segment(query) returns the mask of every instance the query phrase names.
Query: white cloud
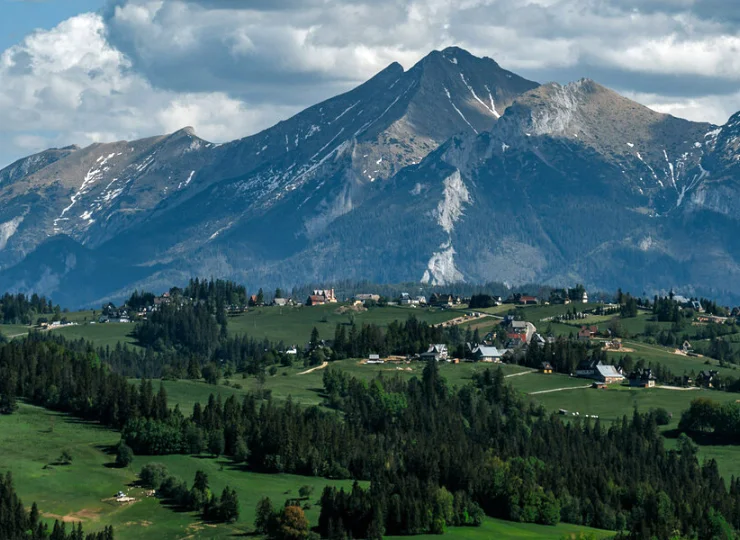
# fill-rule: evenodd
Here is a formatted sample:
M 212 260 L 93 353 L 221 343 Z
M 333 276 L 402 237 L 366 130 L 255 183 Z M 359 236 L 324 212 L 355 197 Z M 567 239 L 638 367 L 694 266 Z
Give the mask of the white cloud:
M 85 144 L 96 140 L 127 139 L 168 132 L 190 124 L 204 138 L 220 141 L 248 135 L 302 108 L 346 90 L 397 60 L 408 68 L 431 50 L 457 44 L 476 54 L 491 56 L 505 67 L 537 80 L 557 79 L 561 82 L 586 75 L 628 92 L 644 104 L 685 117 L 721 122 L 740 105 L 736 89 L 740 76 L 738 23 L 731 4 L 714 1 L 712 10 L 694 0 L 304 0 L 112 0 L 102 14 L 84 14 L 68 20 L 51 30 L 36 32 L 0 55 L 0 149 L 0 162 L 48 145 Z
M 2 54 L 0 60 L 0 142 L 11 147 L 8 159 L 48 147 L 134 138 L 174 131 L 186 125 L 193 125 L 197 132 L 216 141 L 230 140 L 251 131 L 268 126 L 276 116 L 290 114 L 295 109 L 278 106 L 252 108 L 222 92 L 178 92 L 154 87 L 144 76 L 133 70 L 130 61 L 120 52 L 107 43 L 103 18 L 96 14 L 84 14 L 65 21 L 52 30 L 36 32 Z
M 622 93 L 627 97 L 644 104 L 656 111 L 698 122 L 708 122 L 719 125 L 726 123 L 728 118 L 740 110 L 740 92 L 729 95 L 712 95 L 684 98 L 669 97 L 647 93 L 635 93 L 627 91 Z

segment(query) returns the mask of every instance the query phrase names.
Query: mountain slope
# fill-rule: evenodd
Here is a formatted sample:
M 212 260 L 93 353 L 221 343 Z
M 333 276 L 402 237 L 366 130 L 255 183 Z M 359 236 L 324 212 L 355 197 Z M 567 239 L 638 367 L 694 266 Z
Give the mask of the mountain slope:
M 0 171 L 0 199 L 4 208 L 0 228 L 0 268 L 15 264 L 49 236 L 65 234 L 87 247 L 116 253 L 118 237 L 127 246 L 128 257 L 136 263 L 166 262 L 208 242 L 244 221 L 286 204 L 304 206 L 313 213 L 296 226 L 308 237 L 317 237 L 332 220 L 362 203 L 368 185 L 420 160 L 454 134 L 465 131 L 476 132 L 490 128 L 516 96 L 538 85 L 504 70 L 490 59 L 479 59 L 457 48 L 432 53 L 407 72 L 398 64 L 392 64 L 369 81 L 347 93 L 317 105 L 261 133 L 222 146 L 200 140 L 189 127 L 169 136 L 99 145 L 67 152 L 50 151 Z M 322 188 L 321 178 L 329 176 L 334 180 L 326 197 L 307 197 L 296 203 L 296 193 Z M 150 240 L 145 247 L 136 240 L 142 236 Z M 201 204 L 203 190 L 207 190 L 207 204 Z M 179 208 L 198 195 L 190 206 Z
M 170 136 L 66 150 L 0 172 L 0 201 L 4 202 L 0 223 L 0 289 L 37 290 L 73 306 L 127 295 L 133 287 L 162 289 L 193 276 L 222 276 L 265 287 L 346 279 L 444 284 L 460 281 L 545 282 L 555 284 L 585 283 L 587 287 L 609 290 L 621 286 L 638 293 L 678 288 L 681 292 L 740 298 L 740 241 L 735 234 L 740 207 L 740 112 L 722 127 L 679 119 L 650 110 L 586 78 L 564 86 L 552 83 L 540 86 L 455 47 L 432 53 L 406 72 L 395 63 L 356 89 L 316 105 L 256 135 L 220 146 L 200 140 L 188 128 Z

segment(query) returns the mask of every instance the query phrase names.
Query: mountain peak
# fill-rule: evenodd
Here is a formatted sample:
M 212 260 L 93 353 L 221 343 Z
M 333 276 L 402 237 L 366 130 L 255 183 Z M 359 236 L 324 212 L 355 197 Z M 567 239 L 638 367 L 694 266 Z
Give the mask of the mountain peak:
M 171 137 L 185 136 L 192 137 L 196 137 L 196 133 L 194 127 L 190 126 L 186 126 L 172 134 Z

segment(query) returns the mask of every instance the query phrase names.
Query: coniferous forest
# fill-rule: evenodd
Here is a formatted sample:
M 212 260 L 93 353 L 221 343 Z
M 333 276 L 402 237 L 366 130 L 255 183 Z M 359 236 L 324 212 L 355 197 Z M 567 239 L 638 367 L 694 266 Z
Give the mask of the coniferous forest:
M 353 538 L 443 531 L 448 525 L 477 525 L 483 514 L 523 522 L 553 524 L 561 521 L 629 532 L 634 538 L 670 538 L 676 530 L 687 537 L 711 538 L 715 529 L 740 526 L 740 484 L 725 486 L 713 461 L 700 466 L 691 441 L 682 438 L 676 450 L 665 450 L 654 415 L 635 415 L 609 427 L 590 420 L 563 423 L 560 418 L 535 407 L 506 385 L 501 371 L 487 370 L 475 378 L 473 384 L 453 390 L 439 374 L 437 363 L 429 362 L 421 379 L 378 378 L 367 383 L 330 368 L 324 375 L 325 394 L 338 413 L 248 396 L 243 400 L 213 398 L 187 412 L 169 408 L 163 387 L 157 392 L 148 381 L 135 387 L 98 360 L 93 351 L 79 351 L 60 340 L 37 336 L 0 345 L 1 393 L 122 429 L 122 440 L 138 454 L 199 453 L 208 451 L 241 460 L 252 470 L 371 481 L 369 489 L 356 486 L 349 492 L 329 488 L 321 494 L 322 510 L 319 526 L 322 535 L 351 534 Z
M 441 534 L 449 527 L 477 527 L 486 516 L 524 523 L 551 525 L 563 522 L 616 531 L 629 538 L 730 538 L 740 527 L 740 480 L 724 481 L 714 460 L 700 461 L 693 440 L 682 434 L 673 448 L 666 448 L 658 426 L 665 424 L 664 411 L 637 412 L 605 426 L 596 418 L 567 418 L 549 412 L 508 385 L 500 368 L 481 368 L 466 385 L 452 386 L 444 379 L 436 362 L 428 362 L 419 377 L 378 376 L 368 381 L 330 365 L 323 372 L 322 406 L 304 407 L 290 400 L 274 401 L 267 392 L 247 393 L 243 398 L 214 396 L 186 411 L 170 405 L 165 386 L 144 378 L 134 385 L 126 378 L 141 371 L 210 380 L 212 370 L 230 369 L 255 376 L 273 364 L 293 361 L 279 351 L 284 345 L 226 333 L 226 298 L 245 297 L 239 289 L 191 284 L 192 294 L 202 295 L 200 301 L 163 306 L 134 327 L 138 342 L 147 346 L 142 352 L 122 347 L 99 349 L 84 341 L 71 341 L 50 333 L 32 333 L 24 338 L 0 343 L 0 414 L 13 414 L 20 400 L 102 424 L 121 432 L 117 461 L 128 463 L 131 455 L 154 456 L 172 454 L 224 456 L 245 470 L 269 474 L 280 473 L 355 481 L 351 489 L 328 486 L 319 495 L 321 509 L 316 531 L 326 538 L 379 538 L 389 535 Z M 372 324 L 337 326 L 330 348 L 311 335 L 305 362 L 314 363 L 317 352 L 326 360 L 361 357 L 371 353 L 411 355 L 424 351 L 428 343 L 444 342 L 463 356 L 468 352 L 465 344 L 479 337 L 456 327 L 433 326 L 413 318 L 381 327 Z M 195 512 L 212 522 L 233 521 L 238 515 L 238 494 L 228 486 L 218 495 L 210 492 L 207 476 L 199 470 L 191 487 L 154 463 L 141 470 L 140 480 L 172 506 Z M 67 531 L 61 523 L 48 530 L 39 522 L 37 512 L 20 506 L 9 477 L 0 484 L 0 538 L 110 538 L 111 529 L 85 537 L 77 526 Z M 698 400 L 682 416 L 678 431 L 722 444 L 740 441 L 738 405 Z M 603 349 L 563 337 L 509 356 L 508 360 L 532 368 L 548 361 L 558 373 L 571 373 L 583 359 L 608 360 Z M 284 529 L 302 525 L 300 507 L 277 508 L 263 500 L 259 529 L 268 537 L 283 538 Z M 660 380 L 672 381 L 672 373 L 657 369 Z M 150 305 L 151 297 L 139 292 L 133 298 Z M 653 310 L 669 312 L 664 301 Z

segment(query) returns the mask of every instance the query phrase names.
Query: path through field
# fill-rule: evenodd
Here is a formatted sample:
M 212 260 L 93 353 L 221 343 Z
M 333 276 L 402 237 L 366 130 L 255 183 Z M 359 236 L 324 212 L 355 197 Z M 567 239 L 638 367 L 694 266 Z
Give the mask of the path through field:
M 672 386 L 668 385 L 662 385 L 658 386 L 655 386 L 655 388 L 659 388 L 668 390 L 679 391 L 691 391 L 700 390 L 700 388 L 696 387 L 692 387 L 688 388 Z
M 538 370 L 532 369 L 532 370 L 506 375 L 505 374 L 505 378 L 516 377 L 538 372 Z
M 315 371 L 325 369 L 328 365 L 328 363 L 329 362 L 325 361 L 320 365 L 302 372 L 298 373 L 298 375 L 303 375 L 311 373 Z
M 591 388 L 591 384 L 588 385 L 575 387 L 567 387 L 537 391 L 528 393 L 528 395 L 533 395 L 550 393 L 570 390 Z

